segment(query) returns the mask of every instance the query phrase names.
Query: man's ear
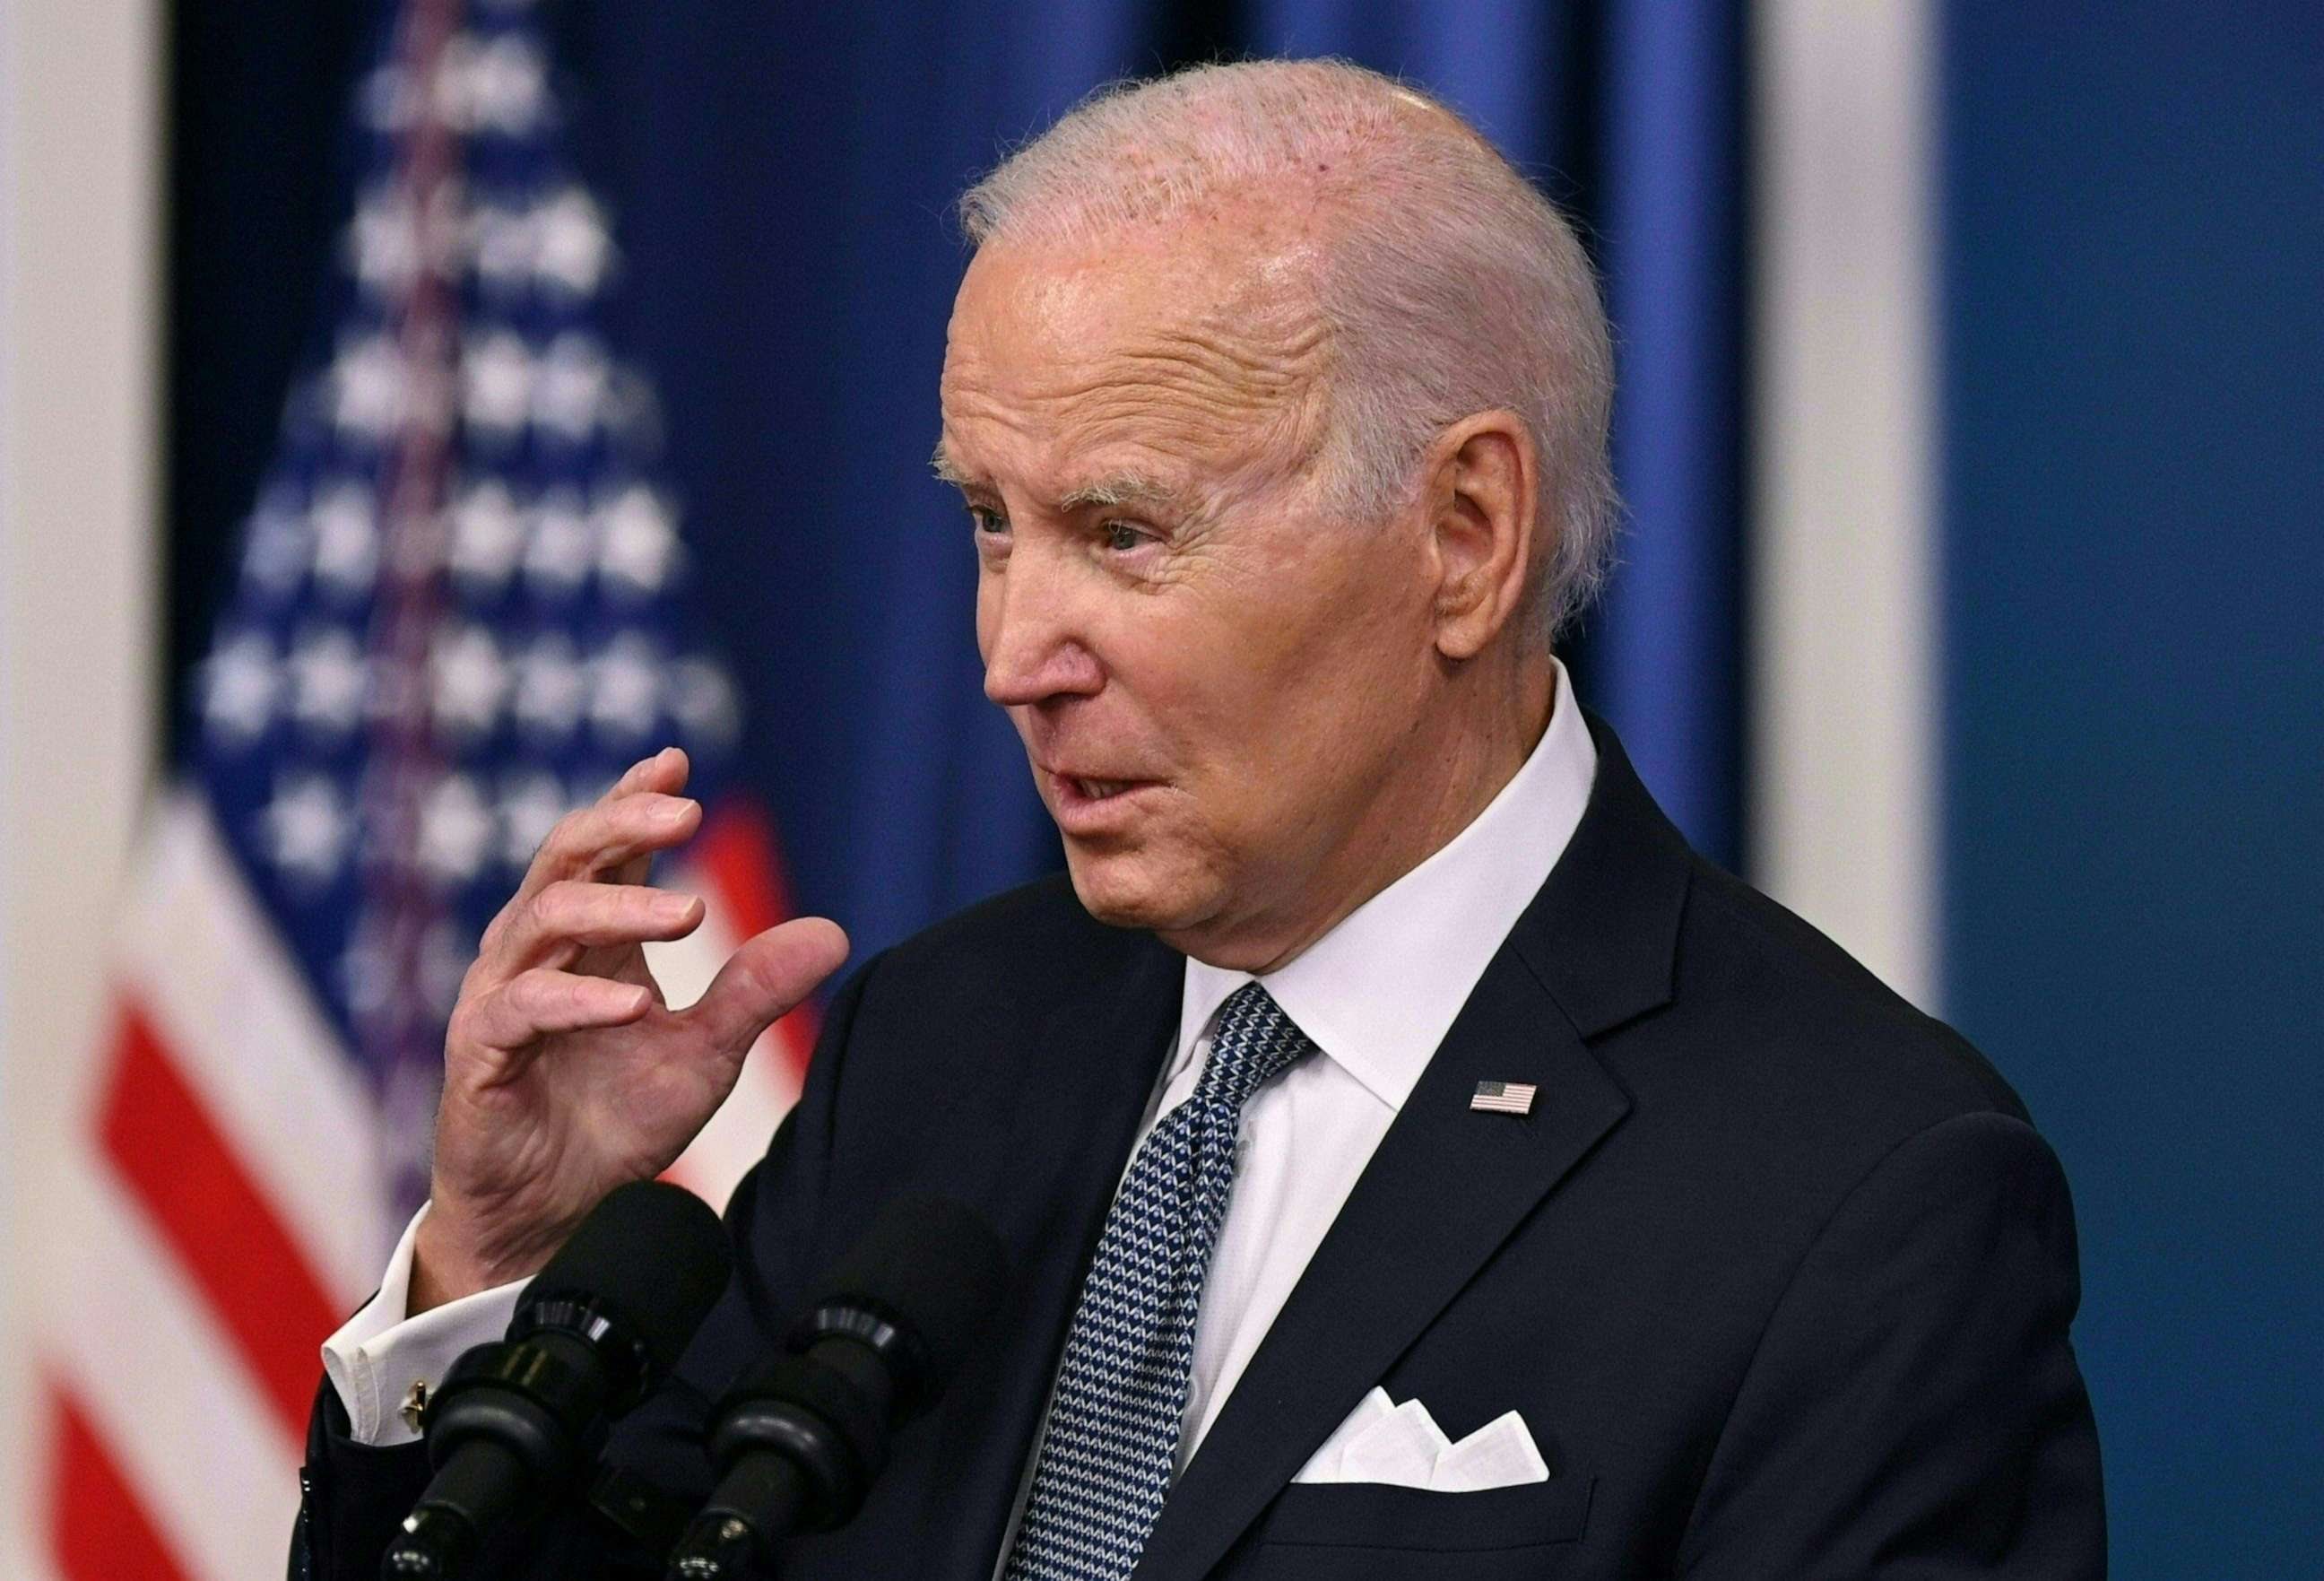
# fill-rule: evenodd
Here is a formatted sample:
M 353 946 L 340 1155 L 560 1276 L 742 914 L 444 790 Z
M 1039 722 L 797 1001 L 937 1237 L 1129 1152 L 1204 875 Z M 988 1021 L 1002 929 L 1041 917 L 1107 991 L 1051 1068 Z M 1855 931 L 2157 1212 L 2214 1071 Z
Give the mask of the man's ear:
M 1435 574 L 1434 640 L 1438 651 L 1449 660 L 1465 661 L 1484 651 L 1520 612 L 1526 602 L 1536 523 L 1537 460 L 1524 421 L 1512 411 L 1497 410 L 1470 415 L 1449 427 L 1430 448 L 1425 497 L 1429 504 L 1430 548 Z

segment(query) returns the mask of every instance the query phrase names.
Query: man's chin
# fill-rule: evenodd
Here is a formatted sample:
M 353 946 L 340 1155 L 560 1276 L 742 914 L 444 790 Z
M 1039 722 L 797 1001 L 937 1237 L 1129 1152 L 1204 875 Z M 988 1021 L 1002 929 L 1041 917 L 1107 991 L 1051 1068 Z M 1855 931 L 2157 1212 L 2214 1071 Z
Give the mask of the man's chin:
M 1157 882 L 1133 859 L 1123 856 L 1098 856 L 1078 854 L 1067 842 L 1067 866 L 1078 900 L 1093 918 L 1110 926 L 1164 932 L 1190 926 L 1192 909 L 1177 886 Z

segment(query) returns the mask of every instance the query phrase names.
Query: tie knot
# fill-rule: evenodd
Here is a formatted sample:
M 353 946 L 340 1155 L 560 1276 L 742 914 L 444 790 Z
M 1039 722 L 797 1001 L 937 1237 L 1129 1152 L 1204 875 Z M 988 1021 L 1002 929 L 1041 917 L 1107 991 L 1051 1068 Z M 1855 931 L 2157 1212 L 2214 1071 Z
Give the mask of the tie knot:
M 1207 1065 L 1198 1080 L 1194 1096 L 1208 1102 L 1227 1104 L 1239 1110 L 1259 1088 L 1316 1047 L 1258 982 L 1252 982 L 1235 991 L 1222 1005 Z

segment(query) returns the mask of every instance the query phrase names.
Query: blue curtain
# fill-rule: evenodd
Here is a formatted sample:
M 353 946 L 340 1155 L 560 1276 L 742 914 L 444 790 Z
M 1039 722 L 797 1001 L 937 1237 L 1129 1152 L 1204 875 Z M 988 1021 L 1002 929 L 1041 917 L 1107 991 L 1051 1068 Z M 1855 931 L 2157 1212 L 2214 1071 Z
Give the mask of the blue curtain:
M 1634 522 L 1601 623 L 1598 692 L 1650 786 L 1699 847 L 1729 866 L 1741 865 L 1741 492 L 1743 132 L 1741 20 L 1737 6 L 1707 0 L 1643 1 L 1611 8 L 1605 55 L 1601 217 L 1608 300 L 1619 338 L 1614 460 Z

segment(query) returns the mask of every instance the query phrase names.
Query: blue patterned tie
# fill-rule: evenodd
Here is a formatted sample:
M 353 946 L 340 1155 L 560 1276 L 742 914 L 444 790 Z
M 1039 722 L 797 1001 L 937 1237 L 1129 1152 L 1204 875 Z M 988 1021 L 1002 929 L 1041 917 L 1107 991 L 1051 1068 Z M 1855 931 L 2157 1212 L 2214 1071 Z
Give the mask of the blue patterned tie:
M 1193 1365 L 1195 1327 L 1204 1277 L 1230 1197 L 1242 1106 L 1263 1085 L 1315 1047 L 1256 982 L 1237 990 L 1222 1005 L 1205 1068 L 1190 1096 L 1161 1119 L 1142 1143 L 1115 1199 L 1085 1281 L 1060 1367 L 1045 1440 L 1005 1581 L 1118 1581 L 1134 1569 L 1169 1491 Z

